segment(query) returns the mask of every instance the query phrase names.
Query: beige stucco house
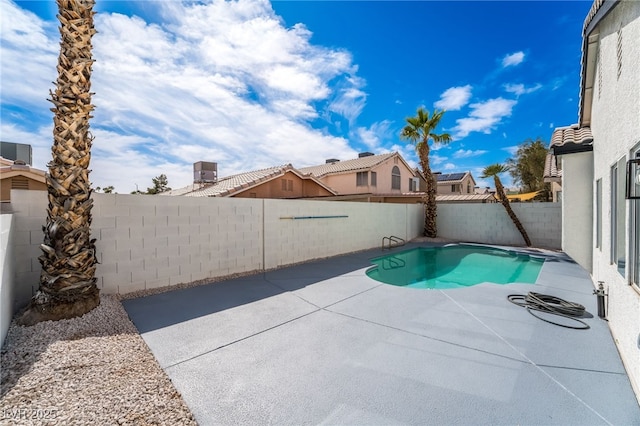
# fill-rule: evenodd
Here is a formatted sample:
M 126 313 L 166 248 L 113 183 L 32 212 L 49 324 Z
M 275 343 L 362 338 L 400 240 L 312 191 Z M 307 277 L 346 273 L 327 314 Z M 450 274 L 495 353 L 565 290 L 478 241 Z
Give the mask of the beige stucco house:
M 640 400 L 640 177 L 640 125 L 640 2 L 635 0 L 595 0 L 586 18 L 583 29 L 583 42 L 578 124 L 555 130 L 551 149 L 561 162 L 562 176 L 562 249 L 591 273 L 595 285 L 602 284 L 607 295 L 606 303 L 608 323 L 637 396 Z
M 465 172 L 459 173 L 449 173 L 445 174 L 439 173 L 434 173 L 437 181 L 437 195 L 447 195 L 452 194 L 465 195 L 474 194 L 474 189 L 476 185 L 475 180 L 469 171 Z
M 300 173 L 312 175 L 336 192 L 335 200 L 379 202 L 414 203 L 423 201 L 424 193 L 420 191 L 422 177 L 410 167 L 400 154 L 396 152 L 376 155 L 367 152 L 359 154 L 357 159 L 344 160 L 330 159 L 323 164 L 299 169 Z
M 0 157 L 0 195 L 2 204 L 11 202 L 11 189 L 35 190 L 46 191 L 47 189 L 44 171 L 31 167 L 22 161 L 13 161 Z

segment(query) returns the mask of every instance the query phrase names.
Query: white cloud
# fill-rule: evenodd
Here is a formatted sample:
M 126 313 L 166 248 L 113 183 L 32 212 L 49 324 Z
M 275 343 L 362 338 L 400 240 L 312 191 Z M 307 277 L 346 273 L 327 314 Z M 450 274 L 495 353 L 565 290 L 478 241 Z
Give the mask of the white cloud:
M 462 158 L 467 158 L 479 156 L 484 154 L 488 152 L 489 151 L 483 150 L 465 150 L 461 149 L 455 152 L 454 151 L 453 157 L 457 159 Z
M 538 83 L 530 87 L 527 87 L 523 84 L 504 84 L 505 91 L 510 92 L 508 93 L 513 93 L 517 96 L 522 96 L 520 95 L 532 93 L 543 87 Z
M 446 171 L 455 170 L 456 168 L 455 164 L 451 163 L 447 163 L 441 168 Z
M 502 66 L 505 68 L 510 66 L 514 66 L 518 65 L 524 61 L 525 56 L 524 52 L 520 51 L 514 53 L 506 55 L 502 60 Z
M 513 145 L 515 146 L 509 146 L 501 148 L 503 150 L 509 153 L 509 155 L 513 156 L 516 155 L 517 151 L 519 147 L 518 145 Z
M 494 128 L 499 124 L 504 117 L 510 116 L 513 108 L 517 102 L 514 100 L 509 100 L 499 97 L 500 98 L 491 99 L 483 102 L 471 104 L 470 106 L 472 110 L 467 117 L 456 120 L 457 125 L 453 127 L 454 132 L 453 137 L 457 139 L 463 138 L 472 132 L 481 132 L 489 135 Z
M 322 163 L 328 157 L 353 158 L 356 153 L 345 139 L 311 127 L 310 122 L 331 113 L 332 119 L 355 122 L 366 103 L 365 82 L 358 74 L 350 52 L 310 44 L 311 32 L 301 23 L 287 29 L 266 0 L 241 0 L 236 2 L 215 1 L 207 4 L 168 2 L 151 2 L 148 7 L 157 7 L 163 20 L 162 25 L 148 23 L 141 18 L 112 13 L 98 13 L 95 18 L 97 33 L 93 39 L 95 61 L 92 78 L 93 103 L 97 106 L 90 126 L 95 138 L 91 165 L 94 184 L 98 186 L 114 185 L 120 193 L 132 191 L 136 182 L 141 189 L 151 185 L 151 178 L 164 172 L 175 189 L 192 181 L 192 163 L 196 161 L 216 161 L 221 176 L 290 162 L 299 167 Z M 45 22 L 7 0 L 0 0 L 2 7 L 2 103 L 41 112 L 42 123 L 51 116 L 46 98 L 55 78 L 59 38 L 56 22 Z M 12 141 L 49 144 L 51 125 L 34 126 L 23 117 L 3 116 L 2 130 L 14 128 Z M 34 167 L 45 168 L 49 159 L 45 159 Z M 41 127 L 49 130 L 49 136 L 43 140 Z
M 448 157 L 438 155 L 430 153 L 429 158 L 431 164 L 435 165 L 439 165 L 443 163 L 447 160 L 448 160 Z
M 440 99 L 433 105 L 437 108 L 450 111 L 455 110 L 459 110 L 468 103 L 471 96 L 472 85 L 466 85 L 465 86 L 451 87 L 441 94 Z
M 384 121 L 374 123 L 368 128 L 362 127 L 356 128 L 356 137 L 371 150 L 378 150 L 385 139 L 390 138 L 390 129 L 391 122 L 387 120 L 382 120 Z

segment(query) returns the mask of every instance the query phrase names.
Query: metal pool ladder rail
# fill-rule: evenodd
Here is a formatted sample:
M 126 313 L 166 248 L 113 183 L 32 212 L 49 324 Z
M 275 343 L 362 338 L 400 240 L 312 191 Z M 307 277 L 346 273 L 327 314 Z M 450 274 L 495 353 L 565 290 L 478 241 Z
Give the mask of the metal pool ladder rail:
M 391 236 L 387 237 L 383 237 L 382 240 L 382 250 L 389 249 L 389 250 L 396 247 L 404 246 L 406 242 L 405 240 L 399 237 L 395 236 Z M 387 242 L 387 244 L 385 247 L 385 242 Z

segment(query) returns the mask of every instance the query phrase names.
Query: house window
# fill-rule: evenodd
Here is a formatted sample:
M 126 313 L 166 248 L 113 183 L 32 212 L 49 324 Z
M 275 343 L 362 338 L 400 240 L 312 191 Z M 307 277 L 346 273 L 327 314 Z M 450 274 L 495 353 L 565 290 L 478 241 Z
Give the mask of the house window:
M 624 277 L 626 268 L 625 261 L 625 229 L 626 221 L 625 186 L 625 173 L 624 173 L 626 161 L 624 156 L 612 167 L 611 174 L 611 258 L 610 256 L 611 263 L 616 265 L 619 273 Z
M 598 179 L 596 183 L 596 247 L 602 250 L 602 179 Z
M 368 172 L 357 172 L 356 177 L 356 186 L 367 186 L 368 184 Z
M 371 175 L 371 186 L 377 186 L 377 172 L 373 172 L 372 170 Z
M 471 184 L 469 181 L 467 184 L 467 194 L 470 194 L 472 192 L 471 189 Z
M 291 180 L 285 179 L 281 179 L 282 192 L 283 191 L 288 191 L 286 192 L 293 191 L 293 181 Z
M 630 200 L 631 204 L 631 216 L 632 222 L 630 225 L 631 230 L 629 243 L 630 245 L 630 262 L 633 273 L 630 273 L 632 285 L 640 286 L 640 199 Z M 632 153 L 632 158 L 637 158 L 637 156 L 640 152 L 640 147 L 637 147 Z
M 419 190 L 418 185 L 419 187 L 419 182 L 418 178 L 412 177 L 410 177 L 409 180 L 409 191 L 412 192 L 418 192 Z
M 392 178 L 391 189 L 401 189 L 401 177 L 399 168 L 395 165 L 392 170 Z

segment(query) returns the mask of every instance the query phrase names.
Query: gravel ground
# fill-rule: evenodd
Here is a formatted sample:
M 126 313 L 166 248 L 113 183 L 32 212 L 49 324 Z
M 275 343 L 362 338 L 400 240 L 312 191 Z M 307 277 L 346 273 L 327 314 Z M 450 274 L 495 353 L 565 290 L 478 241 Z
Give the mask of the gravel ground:
M 30 327 L 21 327 L 12 322 L 1 353 L 0 425 L 120 425 L 196 425 L 195 421 L 184 401 L 156 360 L 130 320 L 116 296 L 102 295 L 100 306 L 80 318 L 55 322 L 49 321 Z

